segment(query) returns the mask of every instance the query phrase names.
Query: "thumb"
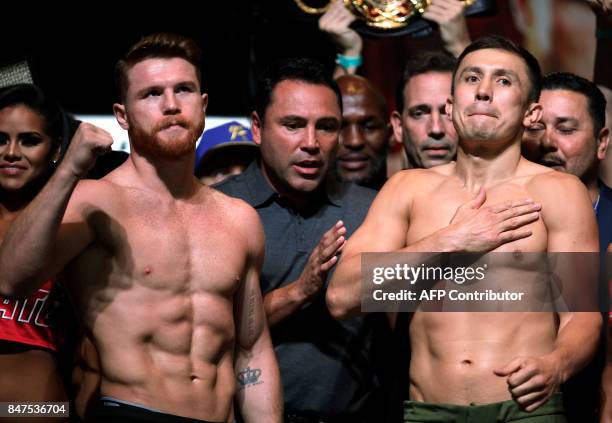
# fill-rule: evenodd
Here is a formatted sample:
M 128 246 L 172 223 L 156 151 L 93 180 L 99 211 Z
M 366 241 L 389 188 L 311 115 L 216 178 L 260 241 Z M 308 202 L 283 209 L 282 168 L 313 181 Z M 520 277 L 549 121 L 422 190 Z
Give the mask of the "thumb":
M 503 377 L 507 376 L 517 371 L 521 368 L 522 362 L 523 361 L 519 358 L 515 358 L 504 366 L 500 368 L 494 369 L 493 368 L 493 373 L 498 376 Z
M 485 188 L 481 187 L 475 197 L 467 203 L 465 204 L 469 206 L 469 207 L 473 209 L 477 209 L 479 208 L 485 203 L 486 199 L 486 195 Z

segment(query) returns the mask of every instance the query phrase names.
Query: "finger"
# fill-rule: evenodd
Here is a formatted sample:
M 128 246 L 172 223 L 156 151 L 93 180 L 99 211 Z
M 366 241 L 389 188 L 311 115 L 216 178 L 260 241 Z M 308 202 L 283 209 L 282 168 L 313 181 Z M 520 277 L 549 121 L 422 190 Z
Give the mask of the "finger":
M 335 235 L 339 229 L 343 227 L 343 221 L 339 220 L 329 229 L 324 233 L 320 240 L 319 245 L 324 248 L 332 243 L 337 239 L 339 235 Z
M 544 392 L 531 392 L 531 393 L 518 397 L 513 397 L 513 399 L 517 404 L 521 410 L 528 411 L 532 411 L 545 403 L 548 399 L 548 395 Z
M 493 369 L 494 374 L 498 376 L 506 376 L 510 374 L 519 370 L 522 364 L 523 360 L 521 357 L 517 357 L 512 360 L 501 368 Z
M 479 208 L 483 205 L 486 200 L 486 195 L 485 191 L 482 187 L 478 192 L 472 199 L 467 202 L 463 204 L 458 208 L 457 212 L 462 208 L 478 209 Z
M 530 398 L 535 395 L 541 395 L 545 394 L 546 385 L 547 384 L 543 383 L 544 379 L 543 375 L 538 375 L 534 373 L 530 378 L 523 383 L 513 386 L 508 387 L 510 393 L 514 399 L 523 398 L 525 397 Z
M 345 241 L 345 238 L 341 236 L 340 238 L 339 238 L 334 242 L 323 249 L 321 251 L 321 261 L 326 261 L 332 256 L 334 256 L 340 247 Z
M 533 390 L 535 382 L 529 382 L 535 375 L 538 372 L 534 365 L 524 362 L 523 362 L 520 369 L 510 374 L 507 380 L 508 385 L 512 389 L 516 388 L 523 384 L 527 384 L 527 389 Z
M 526 238 L 532 235 L 532 231 L 525 229 L 516 229 L 518 230 L 508 231 L 504 232 L 498 235 L 499 243 L 503 244 L 522 239 Z
M 500 213 L 507 210 L 518 207 L 536 203 L 530 198 L 524 198 L 526 199 L 513 200 L 509 201 L 505 201 L 501 203 L 490 206 L 488 209 L 494 213 Z
M 443 21 L 444 20 L 444 16 L 436 11 L 432 11 L 428 9 L 422 16 L 424 18 L 434 22 L 439 23 Z
M 531 412 L 535 410 L 543 405 L 548 401 L 549 397 L 545 395 L 538 400 L 530 404 L 525 407 L 525 411 L 530 412 Z
M 498 218 L 501 220 L 509 219 L 515 217 L 535 212 L 541 210 L 541 204 L 534 202 L 530 203 L 517 205 L 514 205 L 508 209 L 498 212 Z
M 526 225 L 536 221 L 540 218 L 540 213 L 537 211 L 521 216 L 515 217 L 502 221 L 499 225 L 500 232 L 503 232 L 520 228 Z
M 322 272 L 326 272 L 330 270 L 336 263 L 338 261 L 338 257 L 334 255 L 333 257 L 332 257 L 321 265 L 320 267 Z

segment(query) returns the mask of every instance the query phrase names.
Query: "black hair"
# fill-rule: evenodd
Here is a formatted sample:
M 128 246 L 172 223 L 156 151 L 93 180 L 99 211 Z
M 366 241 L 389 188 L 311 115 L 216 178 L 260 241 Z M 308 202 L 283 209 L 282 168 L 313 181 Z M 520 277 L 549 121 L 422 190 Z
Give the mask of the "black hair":
M 464 50 L 457 59 L 457 63 L 453 75 L 453 79 L 451 93 L 454 94 L 455 78 L 457 72 L 463 59 L 469 54 L 476 51 L 486 49 L 494 49 L 503 50 L 514 54 L 523 59 L 526 65 L 527 75 L 531 84 L 530 90 L 528 94 L 528 100 L 535 103 L 539 98 L 542 81 L 541 68 L 536 58 L 527 50 L 508 39 L 497 35 L 491 35 L 477 39 L 468 46 Z
M 397 85 L 396 90 L 396 110 L 401 114 L 403 111 L 405 104 L 404 91 L 411 78 L 418 75 L 433 72 L 445 73 L 444 72 L 452 73 L 455 68 L 456 62 L 455 57 L 448 53 L 443 51 L 429 51 L 417 54 L 408 58 L 402 76 Z
M 300 81 L 308 84 L 323 85 L 331 89 L 336 95 L 340 110 L 342 110 L 342 103 L 340 90 L 337 84 L 332 77 L 321 63 L 315 60 L 307 58 L 295 58 L 291 59 L 284 59 L 274 62 L 263 72 L 262 76 L 259 80 L 255 100 L 255 110 L 260 119 L 262 126 L 265 119 L 265 112 L 271 101 L 272 93 L 277 84 L 285 80 Z
M 35 111 L 44 118 L 45 130 L 45 134 L 51 138 L 53 150 L 61 144 L 65 135 L 64 132 L 65 117 L 63 111 L 59 105 L 45 96 L 41 89 L 34 85 L 30 84 L 17 84 L 0 89 L 0 110 L 12 106 L 23 105 Z
M 588 111 L 592 121 L 595 135 L 596 137 L 605 125 L 606 100 L 603 94 L 596 84 L 584 78 L 574 74 L 566 72 L 557 72 L 544 76 L 541 90 L 567 90 L 581 94 L 586 97 L 588 104 Z

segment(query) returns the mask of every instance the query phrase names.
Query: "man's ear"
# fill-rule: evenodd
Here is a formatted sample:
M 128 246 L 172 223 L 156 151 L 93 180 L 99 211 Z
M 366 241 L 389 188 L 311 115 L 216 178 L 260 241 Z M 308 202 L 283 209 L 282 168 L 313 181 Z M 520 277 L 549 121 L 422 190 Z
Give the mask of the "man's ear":
M 129 129 L 129 125 L 124 105 L 120 103 L 116 103 L 114 104 L 113 105 L 113 112 L 115 116 L 118 123 L 122 129 L 127 130 Z
M 203 108 L 204 115 L 206 112 L 206 111 L 208 103 L 208 95 L 207 93 L 203 93 L 201 96 L 202 100 Z
M 601 129 L 597 138 L 598 143 L 597 146 L 597 157 L 600 161 L 604 160 L 609 143 L 610 139 L 610 132 L 609 128 L 605 127 Z
M 523 123 L 524 128 L 528 128 L 542 119 L 542 107 L 539 103 L 535 103 L 535 102 L 530 104 L 524 116 Z
M 395 143 L 400 144 L 403 142 L 402 118 L 402 117 L 399 111 L 393 111 L 390 117 L 390 121 L 392 129 L 393 136 Z
M 445 106 L 445 112 L 448 117 L 452 119 L 452 115 L 454 98 L 451 96 L 447 98 Z
M 253 137 L 253 141 L 259 146 L 261 146 L 261 131 L 263 122 L 261 120 L 257 112 L 253 111 L 251 115 L 251 130 Z

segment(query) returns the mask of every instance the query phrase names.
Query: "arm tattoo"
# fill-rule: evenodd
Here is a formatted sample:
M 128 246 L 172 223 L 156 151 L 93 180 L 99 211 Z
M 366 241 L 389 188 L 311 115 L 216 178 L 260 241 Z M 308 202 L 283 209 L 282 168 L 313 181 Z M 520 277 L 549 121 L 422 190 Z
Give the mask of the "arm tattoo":
M 252 369 L 248 367 L 242 370 L 237 373 L 236 379 L 239 385 L 238 390 L 241 390 L 250 387 L 265 383 L 260 379 L 262 373 L 261 369 Z
M 248 335 L 248 342 L 251 343 L 255 340 L 255 317 L 256 295 L 255 290 L 252 289 L 249 294 L 247 307 L 248 313 L 247 331 Z

